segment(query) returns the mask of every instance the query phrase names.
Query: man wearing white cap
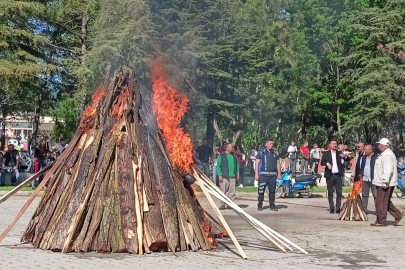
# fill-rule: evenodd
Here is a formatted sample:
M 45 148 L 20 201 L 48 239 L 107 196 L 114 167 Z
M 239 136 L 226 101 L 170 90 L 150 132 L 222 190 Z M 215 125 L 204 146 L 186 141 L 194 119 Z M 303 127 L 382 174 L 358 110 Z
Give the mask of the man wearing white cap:
M 387 211 L 395 218 L 394 225 L 395 226 L 399 223 L 403 216 L 401 212 L 395 207 L 391 201 L 391 198 L 396 185 L 398 184 L 397 165 L 396 157 L 389 145 L 390 143 L 387 138 L 384 138 L 377 142 L 380 153 L 375 162 L 374 176 L 373 183 L 377 189 L 377 196 L 375 204 L 376 204 L 377 218 L 376 222 L 371 224 L 371 226 L 386 226 Z

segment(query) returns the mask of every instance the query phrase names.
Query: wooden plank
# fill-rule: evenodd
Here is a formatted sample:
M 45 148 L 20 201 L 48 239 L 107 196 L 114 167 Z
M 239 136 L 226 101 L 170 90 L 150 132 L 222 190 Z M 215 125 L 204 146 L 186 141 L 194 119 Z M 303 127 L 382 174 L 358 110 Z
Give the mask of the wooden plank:
M 210 194 L 207 190 L 204 184 L 200 178 L 196 174 L 195 177 L 204 194 L 208 200 L 214 211 L 217 215 L 225 229 L 226 229 L 227 233 L 230 237 L 234 243 L 243 259 L 247 259 L 247 257 L 243 249 L 240 245 L 238 241 L 229 226 L 222 214 L 219 210 L 215 203 Z

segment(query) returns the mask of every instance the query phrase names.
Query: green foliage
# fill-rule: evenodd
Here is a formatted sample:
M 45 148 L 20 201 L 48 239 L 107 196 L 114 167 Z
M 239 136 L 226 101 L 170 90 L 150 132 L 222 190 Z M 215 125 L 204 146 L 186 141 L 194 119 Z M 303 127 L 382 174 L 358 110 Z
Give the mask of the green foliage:
M 65 97 L 57 101 L 56 107 L 51 110 L 51 115 L 53 115 L 53 120 L 55 121 L 55 125 L 52 136 L 56 139 L 58 139 L 62 137 L 69 141 L 73 136 L 77 128 L 79 122 L 77 121 L 78 109 L 78 105 L 76 100 L 72 98 Z

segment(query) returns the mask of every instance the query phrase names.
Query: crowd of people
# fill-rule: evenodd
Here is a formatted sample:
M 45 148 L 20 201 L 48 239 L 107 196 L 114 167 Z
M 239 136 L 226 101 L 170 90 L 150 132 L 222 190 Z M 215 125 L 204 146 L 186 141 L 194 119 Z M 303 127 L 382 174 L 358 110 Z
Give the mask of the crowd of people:
M 41 139 L 39 143 L 35 148 L 33 156 L 33 164 L 31 172 L 36 173 L 53 162 L 61 155 L 68 145 L 65 139 L 60 139 L 59 145 L 53 148 L 54 149 L 49 149 L 46 139 Z M 0 152 L 1 176 L 1 186 L 6 186 L 6 177 L 9 173 L 12 185 L 18 185 L 20 162 L 20 157 L 14 145 L 10 143 L 5 153 Z M 31 185 L 34 189 L 41 182 L 43 177 L 41 176 L 33 181 Z
M 395 188 L 398 184 L 397 159 L 394 153 L 390 148 L 390 142 L 386 137 L 377 142 L 378 154 L 374 152 L 373 146 L 360 141 L 356 145 L 356 152 L 349 151 L 348 145 L 338 144 L 336 139 L 330 140 L 327 149 L 319 148 L 317 143 L 312 144 L 314 148 L 310 149 L 306 140 L 299 150 L 294 140 L 288 148 L 286 157 L 289 161 L 288 167 L 292 177 L 296 177 L 296 159 L 301 158 L 301 171 L 303 175 L 310 173 L 317 174 L 319 166 L 324 168 L 324 176 L 327 185 L 329 208 L 331 214 L 339 214 L 341 209 L 342 188 L 349 162 L 354 158 L 354 167 L 350 178 L 350 182 L 362 181 L 361 197 L 364 210 L 368 214 L 368 206 L 370 191 L 374 199 L 377 219 L 371 226 L 386 226 L 387 211 L 395 218 L 394 225 L 398 224 L 403 217 L 402 213 L 393 205 L 391 199 Z M 236 185 L 243 187 L 244 169 L 249 166 L 254 175 L 255 184 L 258 188 L 258 211 L 262 211 L 265 191 L 268 188 L 270 210 L 278 211 L 275 201 L 276 180 L 281 178 L 280 154 L 274 147 L 274 140 L 267 140 L 263 149 L 261 144 L 255 148 L 247 158 L 240 146 L 235 146 L 230 143 L 223 142 L 221 147 L 217 149 L 212 149 L 205 138 L 196 150 L 196 160 L 199 167 L 209 176 L 209 167 L 213 165 L 213 181 L 217 181 L 221 189 L 230 199 L 234 201 Z M 220 209 L 223 210 L 227 208 L 226 204 L 222 203 Z M 336 193 L 336 203 L 333 197 Z

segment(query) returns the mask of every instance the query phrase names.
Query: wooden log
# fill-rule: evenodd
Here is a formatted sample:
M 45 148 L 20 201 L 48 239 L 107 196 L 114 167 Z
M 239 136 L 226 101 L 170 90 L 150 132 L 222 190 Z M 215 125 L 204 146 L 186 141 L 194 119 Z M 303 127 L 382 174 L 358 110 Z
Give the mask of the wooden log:
M 54 163 L 52 161 L 52 163 L 43 168 L 43 169 L 30 177 L 8 192 L 0 198 L 0 204 L 7 200 L 9 198 L 20 190 L 25 187 L 30 183 L 37 178 L 41 176 L 49 170 L 51 169 Z
M 164 158 L 154 142 L 153 138 L 146 138 L 149 144 L 148 159 L 151 169 L 154 173 L 154 180 L 156 180 L 155 187 L 157 191 L 160 202 L 160 208 L 169 250 L 170 251 L 175 252 L 179 244 L 178 223 L 178 218 L 176 202 L 177 198 L 173 181 Z
M 72 218 L 80 202 L 81 197 L 86 185 L 86 178 L 89 170 L 91 159 L 92 153 L 93 141 L 94 137 L 90 136 L 87 141 L 83 151 L 79 159 L 78 169 L 75 174 L 71 183 L 69 193 L 71 193 L 71 196 L 65 198 L 64 202 L 67 207 L 63 213 L 60 220 L 58 220 L 58 225 L 56 228 L 55 233 L 51 247 L 51 250 L 56 251 L 62 251 L 64 243 L 68 235 L 69 226 Z
M 141 207 L 140 203 L 143 199 L 139 197 L 142 192 L 143 191 L 138 188 L 142 188 L 140 183 L 139 182 L 141 181 L 140 176 L 141 175 L 138 171 L 138 167 L 132 159 L 132 165 L 134 180 L 134 189 L 135 199 L 134 204 L 135 202 L 136 219 L 138 243 L 138 253 L 142 255 L 143 253 L 143 224 L 142 217 L 143 213 L 141 213 Z M 141 164 L 141 160 L 140 159 L 139 165 Z
M 348 205 L 347 201 L 345 202 L 344 202 L 342 207 L 341 210 L 340 214 L 339 215 L 338 220 L 343 220 L 347 212 L 347 203 Z
M 17 215 L 0 236 L 0 243 L 12 228 L 26 210 L 38 194 L 48 181 L 60 165 L 64 163 L 66 158 L 70 153 L 80 138 L 82 134 L 82 133 L 79 128 L 71 142 L 71 146 L 68 147 L 62 154 L 55 164 L 42 181 L 38 186 L 37 188 L 32 194 L 30 198 L 24 205 Z
M 103 203 L 103 210 L 102 218 L 100 223 L 97 247 L 96 251 L 100 253 L 106 253 L 111 251 L 111 245 L 109 235 L 111 222 L 111 218 L 112 212 L 114 208 L 113 195 L 113 190 L 109 189 L 106 194 L 106 198 Z M 111 169 L 110 165 L 104 180 L 107 184 L 104 185 L 107 186 L 110 181 Z
M 117 149 L 117 154 L 118 166 L 117 170 L 120 187 L 120 202 L 123 236 L 126 246 L 127 251 L 131 253 L 138 253 L 137 225 L 136 222 L 135 197 L 134 188 L 134 177 L 132 169 L 132 151 L 127 134 L 123 134 L 119 143 L 119 147 Z
M 48 207 L 42 211 L 41 215 L 38 216 L 38 224 L 36 225 L 35 236 L 33 240 L 33 244 L 35 247 L 39 247 L 40 243 L 45 232 L 53 215 L 57 205 L 60 197 L 68 182 L 71 177 L 67 172 L 69 170 L 65 167 L 60 169 L 60 173 L 56 174 L 56 179 L 54 179 L 55 189 L 50 189 L 50 199 L 47 204 Z
M 110 140 L 105 144 L 106 152 L 105 156 L 101 159 L 103 159 L 102 165 L 95 175 L 98 177 L 90 177 L 90 181 L 88 182 L 82 198 L 72 219 L 71 220 L 70 225 L 67 231 L 67 236 L 63 246 L 62 253 L 68 253 L 71 243 L 76 232 L 76 229 L 80 220 L 81 220 L 84 209 L 87 204 L 89 198 L 95 185 L 99 185 L 104 178 L 110 163 L 115 148 L 115 144 L 117 139 L 117 135 L 112 135 Z
M 73 249 L 77 252 L 89 252 L 90 248 L 94 235 L 100 224 L 103 214 L 108 190 L 110 173 L 111 168 L 110 167 L 105 175 L 103 182 L 99 185 L 96 185 L 90 199 L 88 210 L 83 224 L 80 233 L 77 237 L 73 245 Z
M 122 224 L 120 202 L 120 186 L 118 177 L 117 166 L 117 150 L 113 167 L 114 168 L 111 172 L 109 187 L 109 191 L 113 192 L 111 193 L 112 198 L 113 208 L 111 216 L 111 223 L 109 235 L 110 240 L 109 240 L 111 247 L 112 252 L 116 253 L 119 252 L 126 252 L 126 245 L 123 238 Z
M 43 196 L 42 195 L 41 201 L 32 217 L 31 218 L 29 223 L 21 239 L 21 242 L 33 242 L 36 235 L 36 229 L 39 223 L 40 225 L 42 221 L 42 215 L 47 211 L 52 195 L 52 191 L 53 187 L 49 187 L 47 191 Z M 60 172 L 62 168 L 62 166 L 60 166 L 56 173 L 57 177 L 59 177 Z

